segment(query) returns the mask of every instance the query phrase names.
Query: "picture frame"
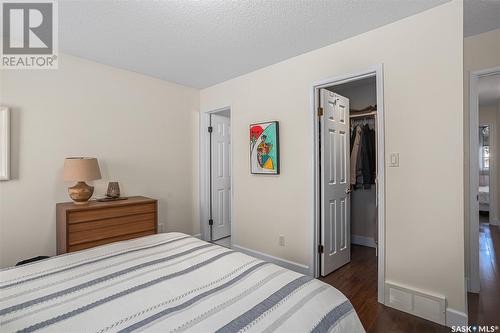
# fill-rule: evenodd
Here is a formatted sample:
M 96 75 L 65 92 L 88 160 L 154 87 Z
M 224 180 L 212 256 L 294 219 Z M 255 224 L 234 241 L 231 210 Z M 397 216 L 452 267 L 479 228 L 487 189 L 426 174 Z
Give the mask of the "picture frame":
M 0 181 L 10 180 L 10 109 L 4 106 L 0 106 Z
M 250 170 L 251 174 L 268 175 L 280 175 L 280 153 L 279 130 L 279 121 L 266 121 L 268 122 L 255 123 L 250 125 L 250 140 L 249 144 L 250 152 Z

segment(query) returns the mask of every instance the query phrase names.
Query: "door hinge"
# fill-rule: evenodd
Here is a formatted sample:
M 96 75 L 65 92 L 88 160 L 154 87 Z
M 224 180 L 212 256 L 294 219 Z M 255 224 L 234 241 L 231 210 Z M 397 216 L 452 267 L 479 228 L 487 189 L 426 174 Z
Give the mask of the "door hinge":
M 318 253 L 324 253 L 324 246 L 322 245 L 318 245 Z
M 324 112 L 322 107 L 318 107 L 318 115 L 319 117 L 323 116 Z
M 213 132 L 213 127 L 211 126 L 208 127 L 208 132 L 211 133 Z
M 213 219 L 209 219 L 209 225 L 212 226 L 213 224 Z

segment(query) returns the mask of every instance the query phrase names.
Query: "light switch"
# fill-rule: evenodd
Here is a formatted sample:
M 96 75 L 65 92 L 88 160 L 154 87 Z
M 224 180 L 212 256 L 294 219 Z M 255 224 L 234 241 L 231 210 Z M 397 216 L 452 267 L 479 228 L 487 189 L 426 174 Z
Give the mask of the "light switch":
M 389 164 L 390 167 L 399 167 L 399 153 L 390 153 Z

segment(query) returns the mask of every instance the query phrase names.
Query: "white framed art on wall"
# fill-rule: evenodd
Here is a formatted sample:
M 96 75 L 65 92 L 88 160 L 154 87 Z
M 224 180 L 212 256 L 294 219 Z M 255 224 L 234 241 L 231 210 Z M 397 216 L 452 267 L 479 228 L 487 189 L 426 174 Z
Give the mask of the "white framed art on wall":
M 0 180 L 10 180 L 10 112 L 9 108 L 0 105 Z

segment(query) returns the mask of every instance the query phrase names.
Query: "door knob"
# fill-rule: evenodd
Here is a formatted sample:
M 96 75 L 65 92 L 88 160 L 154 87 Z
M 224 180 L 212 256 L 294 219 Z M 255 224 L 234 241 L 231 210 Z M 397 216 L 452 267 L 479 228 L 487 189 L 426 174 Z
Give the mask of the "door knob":
M 345 193 L 347 194 L 349 194 L 353 191 L 349 188 L 346 188 Z

